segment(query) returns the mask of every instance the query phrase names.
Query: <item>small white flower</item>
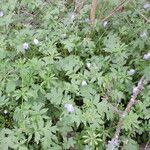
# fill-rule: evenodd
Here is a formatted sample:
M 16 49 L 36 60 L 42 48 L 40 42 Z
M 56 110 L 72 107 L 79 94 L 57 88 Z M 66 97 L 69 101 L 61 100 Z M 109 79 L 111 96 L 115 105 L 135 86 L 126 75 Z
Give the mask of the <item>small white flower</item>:
M 69 14 L 69 18 L 73 21 L 75 18 L 75 13 L 74 12 L 70 12 Z
M 86 66 L 89 70 L 91 68 L 91 64 L 92 63 L 88 62 L 87 61 Z
M 6 110 L 4 110 L 4 114 L 7 114 L 9 112 Z
M 140 35 L 141 38 L 147 38 L 147 33 L 145 32 L 141 32 Z
M 130 69 L 127 73 L 130 75 L 136 74 L 135 73 L 136 71 L 134 69 Z
M 0 17 L 3 17 L 4 15 L 3 11 L 0 11 Z
M 35 45 L 38 45 L 39 43 L 38 39 L 34 39 L 34 41 L 33 41 Z
M 82 81 L 81 86 L 86 86 L 87 84 L 87 82 L 86 81 Z
M 150 53 L 149 51 L 146 55 L 145 53 L 143 59 L 148 60 L 150 60 Z
M 63 106 L 67 109 L 68 112 L 74 112 L 75 110 L 72 104 L 67 103 Z
M 67 34 L 63 34 L 62 33 L 61 38 L 65 39 L 67 36 Z
M 72 20 L 76 19 L 75 18 L 75 14 L 72 14 L 71 17 Z
M 104 21 L 103 26 L 106 27 L 108 23 L 108 21 Z
M 144 4 L 143 7 L 145 9 L 150 8 L 150 3 L 146 3 L 148 4 Z
M 24 42 L 22 46 L 23 48 L 23 49 L 27 50 L 29 48 L 29 44 L 25 42 L 25 44 Z

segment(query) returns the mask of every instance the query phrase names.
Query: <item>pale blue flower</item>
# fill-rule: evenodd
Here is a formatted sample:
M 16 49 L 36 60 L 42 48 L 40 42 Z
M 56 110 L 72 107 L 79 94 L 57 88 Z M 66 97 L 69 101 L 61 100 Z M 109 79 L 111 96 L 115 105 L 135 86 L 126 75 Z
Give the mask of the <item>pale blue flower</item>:
M 127 73 L 130 75 L 136 74 L 135 73 L 136 71 L 134 69 L 130 69 Z
M 143 7 L 145 9 L 150 8 L 150 3 L 146 3 L 148 4 L 144 4 Z
M 4 15 L 3 11 L 0 11 L 0 17 L 3 17 Z
M 148 60 L 150 60 L 150 53 L 149 51 L 146 55 L 145 53 L 143 59 Z
M 27 50 L 29 48 L 29 44 L 25 42 L 25 44 L 24 42 L 22 46 L 23 48 L 23 49 Z
M 68 112 L 74 112 L 75 110 L 72 104 L 67 103 L 63 106 L 67 109 Z
M 141 38 L 147 38 L 147 32 L 141 32 L 140 35 Z

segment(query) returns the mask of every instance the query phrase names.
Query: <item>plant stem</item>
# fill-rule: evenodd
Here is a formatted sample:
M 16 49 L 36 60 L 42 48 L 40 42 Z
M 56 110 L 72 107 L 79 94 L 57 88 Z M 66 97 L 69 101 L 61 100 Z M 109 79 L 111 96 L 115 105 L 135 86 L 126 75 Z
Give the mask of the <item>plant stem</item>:
M 90 19 L 91 25 L 93 28 L 95 24 L 95 20 L 96 10 L 97 4 L 97 0 L 92 0 L 91 10 L 90 15 Z
M 146 80 L 144 76 L 139 80 L 137 87 L 134 87 L 133 89 L 133 93 L 129 102 L 126 108 L 120 118 L 118 123 L 116 131 L 113 138 L 112 137 L 112 141 L 115 140 L 115 141 L 119 139 L 120 133 L 123 125 L 124 119 L 124 118 L 128 112 L 130 112 L 132 106 L 136 103 L 136 99 L 137 97 L 140 93 L 144 86 L 144 85 L 148 84 L 146 82 Z

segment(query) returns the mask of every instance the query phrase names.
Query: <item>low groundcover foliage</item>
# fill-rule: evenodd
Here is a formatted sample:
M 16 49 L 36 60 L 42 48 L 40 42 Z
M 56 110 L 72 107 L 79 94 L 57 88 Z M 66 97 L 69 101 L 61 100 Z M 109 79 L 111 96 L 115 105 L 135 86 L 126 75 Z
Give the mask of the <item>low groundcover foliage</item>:
M 117 12 L 106 20 L 102 21 L 103 17 L 108 15 L 115 6 L 119 4 L 119 0 L 110 1 L 99 0 L 97 3 L 96 21 L 94 27 L 91 27 L 89 19 L 91 4 L 90 0 L 85 2 L 80 11 L 74 11 L 74 3 L 70 1 L 60 0 L 51 1 L 49 0 L 1 0 L 0 3 L 0 99 L 0 150 L 102 150 L 109 149 L 138 150 L 141 145 L 148 148 L 150 125 L 150 86 L 149 82 L 150 76 L 150 43 L 149 32 L 150 28 L 148 20 L 150 13 L 150 5 L 147 1 L 141 0 L 132 0 L 124 6 L 123 10 Z M 135 87 L 142 76 L 146 77 L 147 83 L 138 96 L 136 103 L 126 115 L 123 121 L 120 137 L 117 141 L 112 139 L 116 130 L 120 116 L 125 109 L 131 98 L 132 90 L 134 94 Z

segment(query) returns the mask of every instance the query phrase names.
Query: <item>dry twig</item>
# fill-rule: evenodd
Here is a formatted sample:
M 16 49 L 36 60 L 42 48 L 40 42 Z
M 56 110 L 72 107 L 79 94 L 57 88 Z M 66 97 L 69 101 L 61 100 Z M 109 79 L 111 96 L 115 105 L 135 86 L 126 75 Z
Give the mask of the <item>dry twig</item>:
M 108 15 L 101 21 L 105 21 L 106 20 L 117 12 L 125 3 L 131 1 L 129 0 L 122 0 L 120 4 L 113 9 L 109 14 L 110 15 Z
M 144 84 L 145 86 L 147 82 L 146 81 L 145 77 L 142 77 L 139 81 L 137 86 L 133 88 L 133 93 L 129 102 L 127 106 L 119 120 L 116 131 L 114 135 L 114 136 L 111 141 L 113 142 L 114 141 L 118 141 L 119 137 L 120 137 L 120 133 L 122 128 L 125 115 L 129 112 L 130 112 L 131 108 L 136 102 L 137 101 L 136 99 L 138 95 L 139 95 L 141 91 L 144 87 Z
M 93 27 L 95 24 L 95 18 L 96 12 L 97 0 L 92 0 L 91 10 L 90 14 L 90 18 L 91 26 Z

